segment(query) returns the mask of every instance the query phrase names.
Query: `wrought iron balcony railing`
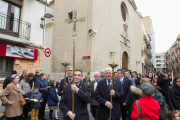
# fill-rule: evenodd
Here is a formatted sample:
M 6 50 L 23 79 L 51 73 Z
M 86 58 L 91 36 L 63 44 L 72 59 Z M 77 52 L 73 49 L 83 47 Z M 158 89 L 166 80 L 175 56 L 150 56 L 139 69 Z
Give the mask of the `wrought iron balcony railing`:
M 31 25 L 30 23 L 14 18 L 14 16 L 9 16 L 2 14 L 0 14 L 0 33 L 5 34 L 12 36 L 17 37 L 28 40 L 30 39 Z

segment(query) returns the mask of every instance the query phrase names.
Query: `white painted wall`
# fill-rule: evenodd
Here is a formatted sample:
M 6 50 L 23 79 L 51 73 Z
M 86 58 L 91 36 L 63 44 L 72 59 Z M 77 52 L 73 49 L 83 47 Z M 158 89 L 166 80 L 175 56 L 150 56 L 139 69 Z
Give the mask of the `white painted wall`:
M 44 16 L 45 10 L 45 5 L 35 0 L 23 0 L 23 6 L 21 10 L 21 20 L 31 23 L 31 29 L 30 38 L 30 42 L 35 44 L 42 45 L 43 37 L 43 30 L 44 29 L 40 28 L 41 18 L 42 17 Z
M 51 19 L 46 19 L 45 35 L 45 40 L 44 45 L 51 50 L 51 55 L 50 57 L 46 57 L 44 53 L 43 58 L 43 63 L 42 72 L 49 74 L 51 74 L 51 70 L 52 66 L 51 68 L 52 63 L 53 53 L 52 45 L 53 37 L 53 30 L 54 22 L 52 20 L 55 18 L 49 18 Z M 54 15 L 54 9 L 49 7 L 47 7 L 47 13 L 50 13 Z

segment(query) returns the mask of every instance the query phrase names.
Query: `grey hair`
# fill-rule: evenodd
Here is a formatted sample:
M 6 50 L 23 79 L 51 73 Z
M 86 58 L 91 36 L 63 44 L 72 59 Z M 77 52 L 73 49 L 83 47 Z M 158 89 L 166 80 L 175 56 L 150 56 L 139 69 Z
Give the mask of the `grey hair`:
M 120 73 L 124 75 L 125 71 L 122 69 L 121 69 L 116 70 L 122 72 Z
M 66 70 L 66 71 L 70 68 L 74 68 L 72 66 L 68 66 Z
M 20 76 L 17 74 L 12 74 L 11 77 L 11 81 L 12 81 L 17 77 L 15 76 Z
M 98 74 L 98 75 L 102 75 L 98 72 L 96 72 L 95 71 L 94 76 Z
M 27 72 L 27 70 L 23 70 L 23 73 Z
M 109 70 L 112 71 L 112 68 L 108 67 L 109 68 L 105 68 L 105 71 Z
M 105 72 L 104 68 L 103 70 L 102 68 L 101 72 Z

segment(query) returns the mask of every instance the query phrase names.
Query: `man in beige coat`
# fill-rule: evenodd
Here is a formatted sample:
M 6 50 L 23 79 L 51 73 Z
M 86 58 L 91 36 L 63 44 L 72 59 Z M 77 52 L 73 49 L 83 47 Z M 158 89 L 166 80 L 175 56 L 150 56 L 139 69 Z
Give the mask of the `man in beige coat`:
M 0 97 L 3 104 L 5 104 L 5 110 L 6 120 L 19 120 L 23 110 L 23 107 L 21 106 L 19 101 L 23 98 L 22 95 L 22 91 L 20 85 L 18 84 L 19 82 L 19 76 L 16 74 L 14 74 L 10 77 L 12 78 L 12 82 L 9 84 L 7 86 L 0 94 Z

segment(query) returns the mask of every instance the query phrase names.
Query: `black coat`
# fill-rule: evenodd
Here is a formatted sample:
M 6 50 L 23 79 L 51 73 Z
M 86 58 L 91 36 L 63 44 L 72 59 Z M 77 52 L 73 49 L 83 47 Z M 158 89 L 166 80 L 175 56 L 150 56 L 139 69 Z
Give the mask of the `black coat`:
M 3 89 L 5 89 L 7 85 L 11 83 L 11 76 L 8 76 L 5 80 L 3 84 Z
M 163 96 L 168 96 L 169 86 L 169 78 L 168 80 L 160 79 L 159 78 L 158 83 L 157 85 L 161 87 L 161 91 L 159 92 L 161 92 Z
M 100 104 L 96 99 L 96 91 L 94 91 L 94 85 L 95 81 L 92 81 L 91 84 L 91 100 L 90 104 L 94 106 L 99 106 Z M 97 88 L 97 87 L 96 86 L 96 88 Z
M 35 74 L 34 76 L 35 80 L 35 83 L 39 80 L 41 79 L 40 75 Z
M 141 78 L 140 77 L 136 77 L 134 81 L 135 81 L 135 85 L 138 86 L 140 85 L 140 82 Z
M 139 99 L 142 94 L 142 90 L 140 88 L 133 86 L 130 87 L 130 92 L 128 96 L 127 103 L 126 102 L 127 109 L 129 112 L 129 116 L 131 116 L 133 109 L 133 103 L 137 100 Z
M 60 83 L 60 85 L 58 89 L 58 95 L 61 96 L 62 94 L 62 93 L 64 86 L 64 79 L 62 79 Z M 66 83 L 69 84 L 68 81 L 68 77 L 66 77 Z
M 124 77 L 122 85 L 124 93 L 124 96 L 121 100 L 121 106 L 123 103 L 127 103 L 128 96 L 130 91 L 130 87 L 132 84 L 130 83 L 132 83 L 130 79 L 125 77 Z M 121 80 L 117 79 L 115 79 L 119 81 Z
M 21 80 L 24 79 L 23 74 L 19 77 L 19 84 Z
M 96 99 L 100 102 L 99 113 L 99 118 L 104 119 L 108 119 L 109 117 L 110 110 L 105 106 L 105 104 L 108 100 L 109 102 L 111 97 L 110 94 L 110 92 L 107 85 L 106 79 L 102 80 L 100 80 L 97 87 L 96 92 Z M 114 80 L 113 84 L 113 88 L 115 92 L 115 97 L 114 95 L 112 101 L 113 105 L 112 114 L 112 119 L 119 119 L 121 115 L 121 110 L 120 99 L 124 97 L 124 94 L 122 86 L 120 81 Z
M 76 116 L 74 120 L 89 120 L 89 116 L 87 108 L 87 105 L 90 101 L 90 86 L 82 82 L 81 81 L 79 87 L 78 85 L 79 91 L 76 93 L 75 91 L 74 96 L 74 111 Z M 64 119 L 62 120 L 71 120 L 68 115 L 67 116 L 68 111 L 72 111 L 72 95 L 71 84 L 70 84 L 65 87 L 64 86 L 63 92 L 63 96 L 62 94 L 60 104 L 59 106 L 61 110 L 64 114 Z
M 177 94 L 172 92 L 172 88 L 170 88 L 169 91 L 168 97 L 169 101 L 169 105 L 168 103 L 169 107 L 169 109 L 172 110 L 180 110 L 180 95 Z

